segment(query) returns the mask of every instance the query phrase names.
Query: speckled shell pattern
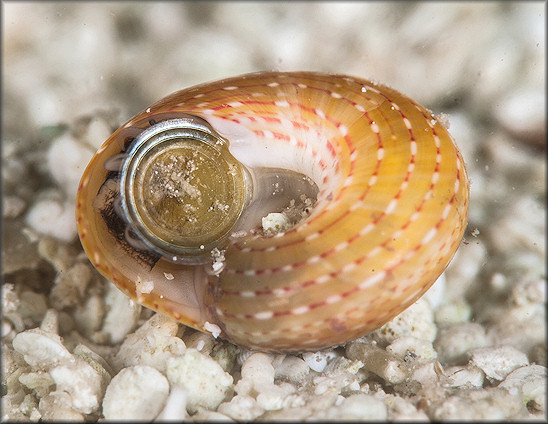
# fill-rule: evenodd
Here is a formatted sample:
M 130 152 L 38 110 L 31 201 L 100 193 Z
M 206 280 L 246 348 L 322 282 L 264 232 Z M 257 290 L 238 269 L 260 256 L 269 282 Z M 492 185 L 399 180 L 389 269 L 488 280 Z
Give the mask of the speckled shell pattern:
M 369 81 L 349 76 L 302 72 L 265 72 L 240 76 L 192 87 L 170 95 L 134 117 L 107 140 L 88 166 L 78 191 L 77 220 L 82 243 L 93 265 L 135 301 L 203 331 L 206 323 L 216 324 L 222 331 L 221 336 L 237 344 L 264 351 L 306 351 L 342 344 L 379 328 L 419 299 L 445 270 L 461 242 L 467 221 L 469 184 L 462 156 L 445 127 L 431 112 L 395 90 Z M 250 235 L 233 239 L 225 251 L 225 268 L 219 276 L 210 276 L 200 267 L 181 266 L 160 258 L 153 264 L 129 249 L 107 227 L 112 224 L 97 208 L 97 198 L 113 173 L 105 169 L 104 160 L 124 150 L 133 136 L 155 123 L 182 113 L 200 116 L 229 141 L 231 152 L 247 166 L 270 166 L 298 171 L 310 176 L 319 187 L 318 199 L 310 216 L 294 228 L 274 236 Z M 150 280 L 155 284 L 151 292 L 137 287 Z

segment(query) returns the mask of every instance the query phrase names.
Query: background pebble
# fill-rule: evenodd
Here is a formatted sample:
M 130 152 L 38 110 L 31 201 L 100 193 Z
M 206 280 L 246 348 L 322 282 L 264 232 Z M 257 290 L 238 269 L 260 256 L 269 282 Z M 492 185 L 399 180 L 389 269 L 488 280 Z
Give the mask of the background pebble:
M 72 360 L 72 355 L 63 345 L 60 338 L 57 334 L 49 333 L 39 329 L 33 329 L 17 334 L 13 340 L 13 345 L 14 349 L 23 355 L 26 362 L 36 369 L 47 369 L 64 361 Z
M 56 385 L 57 390 L 61 390 L 70 394 L 74 410 L 87 414 L 95 411 L 99 408 L 105 389 L 102 385 L 101 378 L 97 371 L 85 362 L 81 360 L 74 363 L 65 365 L 60 365 L 50 370 L 49 373 Z
M 168 397 L 169 391 L 169 384 L 166 377 L 154 368 L 147 366 L 136 366 L 123 369 L 114 377 L 106 390 L 102 405 L 103 415 L 106 420 L 122 420 L 126 421 L 137 420 L 151 420 L 155 418 L 162 409 Z
M 182 386 L 186 388 L 187 392 L 187 408 L 189 412 L 196 412 L 199 406 L 209 409 L 216 409 L 224 400 L 232 395 L 233 387 L 233 377 L 226 373 L 219 364 L 209 357 L 202 354 L 194 349 L 187 349 L 181 356 L 169 358 L 166 364 L 166 374 L 171 386 Z
M 404 336 L 411 336 L 415 338 L 432 341 L 436 338 L 437 328 L 434 323 L 433 311 L 431 305 L 423 297 L 414 304 L 391 321 L 372 333 L 372 337 L 379 342 L 383 346 L 392 342 L 398 338 Z
M 478 324 L 466 322 L 453 325 L 453 326 L 441 329 L 440 333 L 434 343 L 434 346 L 438 353 L 438 357 L 442 362 L 451 363 L 461 363 L 466 362 L 466 352 L 472 349 L 487 346 L 488 342 L 484 328 Z
M 119 369 L 134 365 L 147 365 L 153 367 L 162 372 L 166 372 L 167 360 L 173 357 L 179 357 L 186 351 L 186 347 L 183 341 L 176 336 L 178 325 L 175 321 L 165 316 L 155 314 L 134 332 L 126 337 L 119 350 L 114 358 L 114 366 Z
M 298 384 L 302 384 L 305 378 L 309 374 L 310 368 L 303 359 L 293 356 L 288 356 L 283 359 L 280 365 L 276 368 L 276 372 L 275 376 L 276 378 Z
M 526 355 L 522 352 L 511 346 L 502 346 L 498 347 L 492 347 L 476 349 L 469 352 L 470 358 L 470 364 L 474 365 L 482 370 L 488 379 L 502 381 L 508 374 L 514 370 L 523 366 L 528 365 L 528 360 Z
M 362 421 L 369 420 L 386 420 L 387 416 L 387 410 L 384 402 L 368 395 L 362 394 L 348 396 L 339 406 L 328 411 L 327 416 L 329 419 L 352 420 L 358 420 Z M 336 416 L 331 416 L 334 409 L 336 412 Z

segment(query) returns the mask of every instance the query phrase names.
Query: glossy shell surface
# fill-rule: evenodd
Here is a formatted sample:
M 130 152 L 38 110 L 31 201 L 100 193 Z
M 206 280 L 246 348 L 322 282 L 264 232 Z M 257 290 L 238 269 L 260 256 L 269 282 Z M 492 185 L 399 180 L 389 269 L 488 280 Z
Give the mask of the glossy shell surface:
M 377 329 L 419 299 L 445 270 L 461 241 L 467 221 L 469 184 L 463 160 L 447 130 L 431 112 L 391 88 L 350 76 L 300 72 L 286 73 L 272 72 L 245 75 L 184 89 L 166 97 L 131 119 L 110 137 L 92 159 L 81 180 L 77 202 L 77 223 L 82 244 L 93 265 L 132 299 L 204 332 L 219 327 L 222 337 L 253 349 L 279 351 L 315 350 L 341 344 Z M 114 203 L 119 187 L 119 173 L 108 161 L 125 152 L 142 131 L 162 121 L 178 118 L 182 114 L 201 117 L 228 142 L 231 154 L 248 168 L 269 167 L 290 169 L 311 177 L 318 187 L 317 201 L 309 217 L 290 230 L 271 236 L 252 234 L 231 238 L 224 250 L 223 270 L 217 275 L 208 273 L 205 265 L 183 265 L 129 244 Z

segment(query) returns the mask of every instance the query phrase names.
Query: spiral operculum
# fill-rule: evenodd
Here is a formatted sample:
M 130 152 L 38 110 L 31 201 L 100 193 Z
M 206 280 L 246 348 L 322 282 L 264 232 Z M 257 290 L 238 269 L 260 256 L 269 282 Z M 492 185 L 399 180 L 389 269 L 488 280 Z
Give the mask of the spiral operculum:
M 187 115 L 181 118 L 159 122 L 141 133 L 133 142 L 126 152 L 108 161 L 105 165 L 111 168 L 119 167 L 119 196 L 114 202 L 114 209 L 126 224 L 125 235 L 126 241 L 136 249 L 150 252 L 175 262 L 193 264 L 207 261 L 213 249 L 218 247 L 228 236 L 241 214 L 247 198 L 246 171 L 228 151 L 228 142 L 220 136 L 201 118 Z

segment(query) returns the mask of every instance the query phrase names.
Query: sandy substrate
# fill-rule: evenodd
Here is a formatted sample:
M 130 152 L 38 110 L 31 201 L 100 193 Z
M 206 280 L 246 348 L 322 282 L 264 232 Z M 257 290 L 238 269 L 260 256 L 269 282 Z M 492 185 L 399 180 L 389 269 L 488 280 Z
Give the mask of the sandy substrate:
M 359 419 L 383 420 L 546 419 L 545 231 L 546 201 L 545 54 L 545 5 L 541 3 L 348 3 L 255 4 L 251 3 L 3 3 L 2 175 L 3 179 L 2 310 L 2 420 L 192 419 L 196 420 Z M 446 273 L 427 295 L 385 327 L 361 339 L 327 351 L 292 355 L 255 353 L 195 331 L 133 303 L 94 270 L 82 250 L 76 232 L 73 203 L 81 173 L 94 152 L 120 124 L 155 101 L 180 88 L 246 72 L 271 69 L 325 71 L 359 76 L 387 83 L 438 113 L 448 113 L 451 131 L 465 158 L 471 182 L 469 222 L 462 245 Z

